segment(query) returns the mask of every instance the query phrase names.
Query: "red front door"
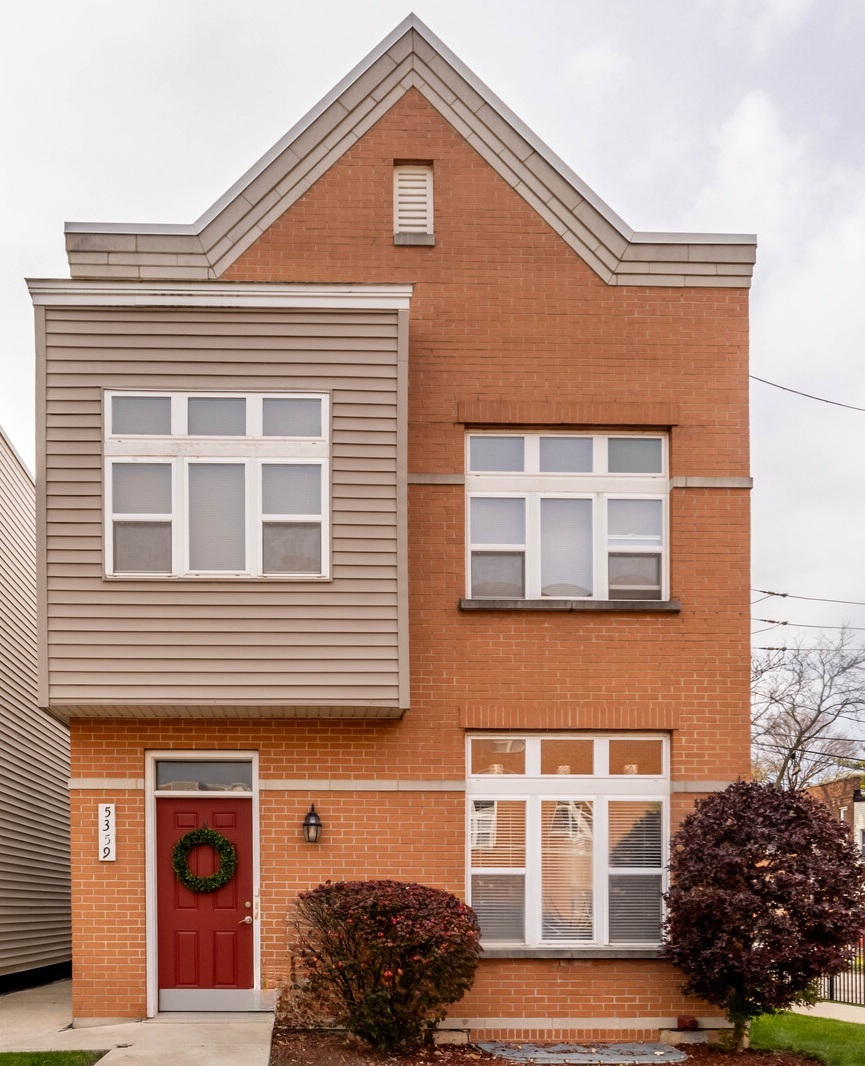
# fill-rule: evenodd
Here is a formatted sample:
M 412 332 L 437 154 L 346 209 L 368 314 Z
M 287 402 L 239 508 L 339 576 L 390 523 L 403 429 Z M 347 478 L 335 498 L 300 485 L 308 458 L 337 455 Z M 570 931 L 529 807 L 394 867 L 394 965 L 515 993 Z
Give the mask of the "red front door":
M 252 848 L 252 798 L 236 799 L 158 798 L 156 842 L 158 947 L 158 979 L 161 1009 L 233 1009 L 231 990 L 251 989 L 253 985 L 254 931 Z M 192 892 L 176 878 L 172 865 L 173 846 L 189 831 L 206 825 L 226 837 L 237 849 L 237 868 L 233 879 L 212 893 Z M 219 860 L 212 847 L 198 846 L 189 853 L 189 868 L 195 876 L 206 877 L 216 871 Z M 162 994 L 162 990 L 189 990 L 185 993 Z

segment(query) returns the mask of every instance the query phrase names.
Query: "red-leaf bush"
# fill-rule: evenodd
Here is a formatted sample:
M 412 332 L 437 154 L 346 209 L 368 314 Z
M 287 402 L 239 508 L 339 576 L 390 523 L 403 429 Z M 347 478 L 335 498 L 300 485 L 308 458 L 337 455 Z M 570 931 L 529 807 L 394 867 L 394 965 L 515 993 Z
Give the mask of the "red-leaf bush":
M 741 1047 L 749 1020 L 812 1000 L 816 978 L 841 972 L 849 963 L 853 945 L 865 929 L 865 871 L 845 824 L 833 819 L 826 808 L 803 792 L 783 791 L 771 785 L 739 782 L 698 803 L 682 823 L 671 844 L 671 887 L 665 898 L 668 910 L 665 926 L 664 956 L 686 974 L 685 990 L 724 1010 L 733 1026 L 733 1042 Z
M 296 935 L 293 947 L 302 1003 L 315 1005 L 315 1009 L 373 1045 L 388 1051 L 415 1047 L 425 1040 L 445 1014 L 445 1006 L 460 999 L 472 985 L 480 951 L 479 925 L 473 910 L 448 892 L 413 883 L 382 880 L 372 881 L 326 883 L 299 896 L 292 925 Z

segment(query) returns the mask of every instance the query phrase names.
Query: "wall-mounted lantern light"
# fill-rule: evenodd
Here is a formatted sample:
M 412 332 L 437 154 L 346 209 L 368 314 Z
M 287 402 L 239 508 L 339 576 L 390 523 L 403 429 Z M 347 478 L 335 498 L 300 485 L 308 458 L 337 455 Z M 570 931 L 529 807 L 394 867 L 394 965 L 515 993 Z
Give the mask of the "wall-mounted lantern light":
M 318 814 L 316 813 L 314 804 L 312 804 L 303 821 L 302 825 L 304 837 L 307 843 L 315 843 L 319 842 L 323 826 L 322 822 Z

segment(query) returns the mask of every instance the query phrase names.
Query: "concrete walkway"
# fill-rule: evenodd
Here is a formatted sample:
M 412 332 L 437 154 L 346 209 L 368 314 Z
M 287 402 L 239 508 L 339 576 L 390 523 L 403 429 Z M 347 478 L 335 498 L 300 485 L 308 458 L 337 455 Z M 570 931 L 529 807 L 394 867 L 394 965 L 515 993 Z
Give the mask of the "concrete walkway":
M 812 1007 L 798 1007 L 793 1009 L 793 1013 L 861 1024 L 865 1025 L 865 1007 L 825 1001 L 820 1001 Z
M 274 1016 L 269 1013 L 209 1013 L 203 1014 L 169 1013 L 145 1021 L 87 1028 L 71 1028 L 71 981 L 61 981 L 48 986 L 0 995 L 0 1051 L 93 1050 L 110 1049 L 100 1062 L 110 1066 L 219 1066 L 268 1066 Z

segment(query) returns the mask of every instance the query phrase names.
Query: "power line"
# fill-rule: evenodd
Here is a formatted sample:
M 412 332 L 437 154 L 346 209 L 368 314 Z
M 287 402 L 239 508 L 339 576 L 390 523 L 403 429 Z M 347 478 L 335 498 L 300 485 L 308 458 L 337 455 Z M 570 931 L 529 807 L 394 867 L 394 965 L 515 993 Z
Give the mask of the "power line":
M 845 625 L 839 626 L 799 623 L 761 618 L 752 618 L 753 622 L 767 623 L 772 628 L 780 626 L 792 626 L 796 628 L 827 629 L 832 629 L 865 632 L 865 627 L 853 627 Z M 765 632 L 768 630 L 760 630 L 751 635 L 757 635 L 761 632 Z
M 784 391 L 817 401 L 844 408 L 858 411 L 865 412 L 865 408 L 853 405 L 847 404 L 817 396 L 772 382 L 754 375 L 749 375 L 750 379 Z
M 750 591 L 764 594 L 763 599 L 774 597 L 783 598 L 788 598 L 816 602 L 834 603 L 857 606 L 865 606 L 865 602 L 861 601 L 854 601 L 821 597 L 806 596 L 760 589 L 755 588 Z M 754 604 L 761 602 L 763 600 L 756 600 Z

